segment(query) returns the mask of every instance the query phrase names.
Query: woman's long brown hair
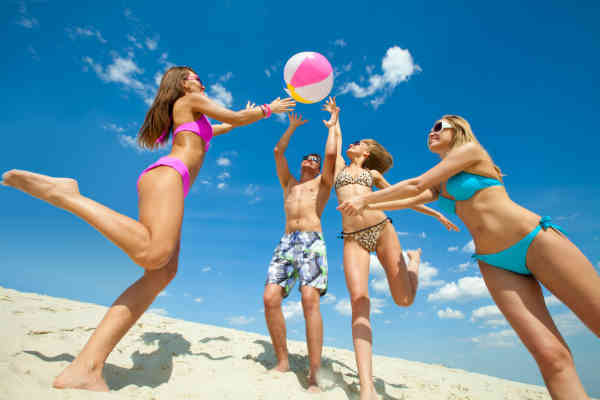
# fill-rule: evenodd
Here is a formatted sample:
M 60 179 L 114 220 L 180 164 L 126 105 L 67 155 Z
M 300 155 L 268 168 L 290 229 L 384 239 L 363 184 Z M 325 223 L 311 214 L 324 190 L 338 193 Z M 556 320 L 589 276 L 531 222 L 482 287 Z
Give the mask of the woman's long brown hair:
M 165 141 L 169 138 L 172 125 L 172 112 L 175 101 L 185 94 L 183 84 L 190 72 L 195 73 L 191 68 L 183 66 L 177 66 L 171 68 L 166 71 L 161 80 L 157 94 L 152 105 L 147 113 L 143 124 L 139 132 L 137 140 L 139 145 L 144 148 L 153 149 L 158 145 L 156 141 L 166 129 L 168 130 Z

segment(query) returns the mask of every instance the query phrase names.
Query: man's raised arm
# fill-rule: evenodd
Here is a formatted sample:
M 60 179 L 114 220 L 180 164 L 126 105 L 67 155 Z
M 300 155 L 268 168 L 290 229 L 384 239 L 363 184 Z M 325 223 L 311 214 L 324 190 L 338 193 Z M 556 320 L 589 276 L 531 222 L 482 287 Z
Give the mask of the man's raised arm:
M 285 152 L 288 146 L 292 134 L 298 126 L 305 124 L 308 121 L 302 119 L 301 115 L 293 113 L 288 113 L 289 121 L 289 126 L 280 139 L 274 149 L 274 158 L 275 156 L 277 174 L 281 185 L 284 190 L 287 188 L 289 182 L 292 177 L 291 173 L 290 173 L 287 161 L 285 157 Z

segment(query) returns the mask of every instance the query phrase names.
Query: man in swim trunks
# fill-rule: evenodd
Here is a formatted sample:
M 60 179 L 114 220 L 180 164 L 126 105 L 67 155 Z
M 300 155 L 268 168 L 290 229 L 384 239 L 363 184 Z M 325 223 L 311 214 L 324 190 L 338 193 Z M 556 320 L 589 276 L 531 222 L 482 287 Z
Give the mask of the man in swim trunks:
M 320 297 L 327 292 L 327 268 L 326 249 L 321 227 L 321 216 L 330 195 L 333 182 L 336 156 L 336 139 L 334 129 L 339 108 L 331 112 L 331 119 L 324 124 L 330 128 L 325 149 L 325 157 L 321 173 L 321 158 L 317 153 L 304 156 L 301 165 L 300 180 L 296 180 L 291 174 L 284 154 L 292 134 L 297 127 L 307 122 L 295 114 L 288 113 L 290 124 L 274 149 L 277 174 L 284 193 L 284 208 L 286 216 L 285 232 L 274 252 L 270 263 L 263 297 L 266 320 L 278 362 L 273 371 L 287 372 L 289 368 L 285 321 L 281 306 L 283 299 L 287 297 L 298 279 L 305 319 L 308 353 L 310 366 L 308 391 L 318 392 L 317 373 L 320 367 L 323 341 L 323 329 L 320 308 Z

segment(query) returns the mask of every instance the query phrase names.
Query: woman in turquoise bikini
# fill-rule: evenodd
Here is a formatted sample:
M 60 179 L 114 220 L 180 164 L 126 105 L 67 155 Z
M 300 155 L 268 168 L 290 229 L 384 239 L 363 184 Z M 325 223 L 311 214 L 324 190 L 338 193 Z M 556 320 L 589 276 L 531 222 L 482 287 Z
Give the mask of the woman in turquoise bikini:
M 600 277 L 590 262 L 571 241 L 560 232 L 560 228 L 552 224 L 549 217 L 541 217 L 513 202 L 505 191 L 500 172 L 489 155 L 476 139 L 467 121 L 458 116 L 446 115 L 433 126 L 428 137 L 428 148 L 442 158 L 441 162 L 420 176 L 400 182 L 385 189 L 355 197 L 341 204 L 338 208 L 345 215 L 356 215 L 365 210 L 390 210 L 410 207 L 439 199 L 441 208 L 457 214 L 472 234 L 477 253 L 473 257 L 478 261 L 483 278 L 496 304 L 537 362 L 547 387 L 553 399 L 588 399 L 577 374 L 570 351 L 549 313 L 540 286 L 540 282 L 574 312 L 592 332 L 600 337 Z

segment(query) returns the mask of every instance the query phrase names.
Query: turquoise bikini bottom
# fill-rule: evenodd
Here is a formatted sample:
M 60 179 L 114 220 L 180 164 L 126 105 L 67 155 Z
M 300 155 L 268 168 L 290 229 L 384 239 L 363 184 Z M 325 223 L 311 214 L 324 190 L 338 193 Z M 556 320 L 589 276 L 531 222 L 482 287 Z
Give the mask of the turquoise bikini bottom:
M 553 228 L 564 234 L 564 231 L 558 226 L 551 223 L 551 218 L 547 216 L 541 218 L 538 226 L 526 236 L 514 245 L 500 252 L 492 254 L 472 254 L 473 258 L 484 262 L 493 266 L 524 275 L 533 275 L 526 265 L 526 257 L 530 244 L 541 229 L 545 230 L 549 227 Z

